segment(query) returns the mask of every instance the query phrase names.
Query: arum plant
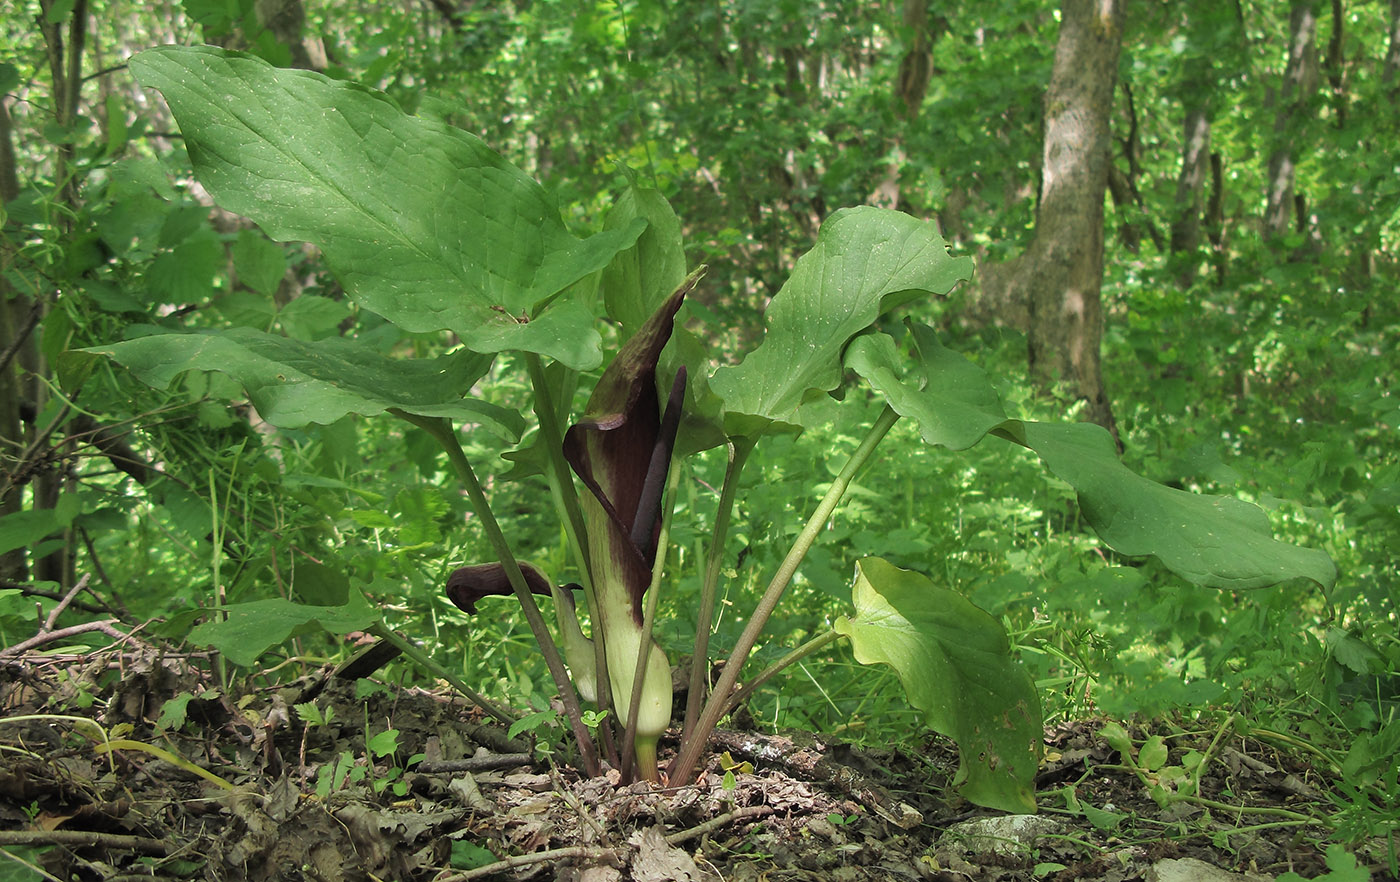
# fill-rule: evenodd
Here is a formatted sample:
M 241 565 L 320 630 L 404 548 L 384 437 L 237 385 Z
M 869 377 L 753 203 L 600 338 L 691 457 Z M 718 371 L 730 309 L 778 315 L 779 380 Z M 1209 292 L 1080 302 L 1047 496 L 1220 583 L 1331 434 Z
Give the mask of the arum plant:
M 659 193 L 633 184 L 624 191 L 601 231 L 581 240 L 567 231 L 543 188 L 466 132 L 406 114 L 383 95 L 304 72 L 280 71 L 248 56 L 214 49 L 161 48 L 139 54 L 129 64 L 141 84 L 161 90 L 180 126 L 196 175 L 218 203 L 255 221 L 273 240 L 314 242 L 354 303 L 407 333 L 449 335 L 447 350 L 433 358 L 393 358 L 357 339 L 298 340 L 245 326 L 152 333 L 63 356 L 60 375 L 72 391 L 107 358 L 162 389 L 189 369 L 235 376 L 266 423 L 286 428 L 389 413 L 439 441 L 490 545 L 490 557 L 453 571 L 447 593 L 468 614 L 490 594 L 514 595 L 538 642 L 590 775 L 609 763 L 659 781 L 658 742 L 672 721 L 670 665 L 652 630 L 667 584 L 667 489 L 678 481 L 681 456 L 723 444 L 729 456 L 706 554 L 698 609 L 672 611 L 695 622 L 691 688 L 668 778 L 673 785 L 694 780 L 710 733 L 734 705 L 745 664 L 808 551 L 838 514 L 842 498 L 895 424 L 906 419 L 928 445 L 958 452 L 980 444 L 1024 447 L 1075 490 L 1083 517 L 1106 545 L 1126 556 L 1153 556 L 1171 571 L 1202 585 L 1241 590 L 1301 577 L 1327 588 L 1336 578 L 1327 555 L 1275 541 L 1262 511 L 1237 499 L 1189 494 L 1142 479 L 1119 463 L 1107 433 L 1093 425 L 1026 422 L 1007 415 L 983 369 L 943 345 L 933 328 L 908 320 L 901 340 L 876 323 L 900 307 L 946 293 L 972 273 L 969 259 L 952 257 L 932 224 L 892 211 L 858 207 L 833 213 L 767 309 L 764 340 L 738 364 L 712 369 L 699 342 L 676 323 L 686 295 L 699 278 L 687 272 L 679 222 Z M 789 661 L 844 638 L 858 662 L 891 665 L 929 726 L 957 742 L 962 760 L 953 786 L 975 804 L 1031 812 L 1042 719 L 1034 683 L 1015 657 L 1000 622 L 972 604 L 952 586 L 868 556 L 855 560 L 851 613 L 787 657 Z M 709 645 L 727 535 L 744 467 L 768 437 L 803 430 L 803 405 L 836 389 L 847 375 L 857 375 L 884 408 L 819 499 L 748 618 L 713 688 L 705 676 L 715 656 Z M 519 561 L 459 440 L 463 426 L 519 445 L 528 416 L 479 397 L 497 355 L 508 352 L 528 373 L 538 433 L 515 458 L 543 475 L 568 542 L 583 608 L 560 576 Z M 243 665 L 288 636 L 306 628 L 359 629 L 375 624 L 375 606 L 357 590 L 343 607 L 314 607 L 283 600 L 237 604 L 190 635 Z M 565 431 L 573 389 L 603 365 L 601 320 L 614 324 L 622 344 L 596 381 L 583 413 Z M 612 711 L 623 732 L 603 724 L 601 756 L 581 718 L 580 698 Z M 561 655 L 535 597 L 551 598 Z M 585 637 L 575 612 L 585 612 L 592 629 Z
M 658 781 L 656 748 L 671 719 L 672 686 L 669 661 L 644 625 L 643 602 L 658 557 L 663 493 L 680 418 L 686 375 L 684 366 L 677 370 L 663 416 L 654 393 L 657 361 L 671 335 L 673 319 L 685 294 L 677 290 L 621 349 L 595 387 L 582 420 L 568 430 L 562 452 L 588 491 L 582 499 L 589 575 L 594 599 L 590 605 L 603 651 L 611 695 L 620 697 L 618 717 L 627 730 L 623 744 L 633 746 L 639 771 L 648 780 Z M 586 700 L 597 702 L 597 666 L 593 644 L 582 636 L 567 589 L 554 588 L 558 623 L 577 688 Z M 504 594 L 504 569 L 499 563 L 466 567 L 454 572 L 448 584 L 449 595 L 460 608 L 474 614 L 476 601 L 490 593 Z M 526 579 L 536 593 L 552 593 L 537 570 Z

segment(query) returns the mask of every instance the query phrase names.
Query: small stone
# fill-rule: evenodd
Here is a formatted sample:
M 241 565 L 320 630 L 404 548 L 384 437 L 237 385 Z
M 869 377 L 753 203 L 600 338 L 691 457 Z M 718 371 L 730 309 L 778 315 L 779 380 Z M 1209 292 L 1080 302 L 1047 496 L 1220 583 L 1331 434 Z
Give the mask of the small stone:
M 1252 874 L 1238 874 L 1216 867 L 1194 858 L 1159 860 L 1150 867 L 1144 875 L 1145 882 L 1270 882 L 1271 878 Z
M 1028 858 L 1035 841 L 1040 837 L 1061 830 L 1061 824 L 1050 817 L 1023 814 L 972 819 L 950 827 L 940 839 L 940 845 L 958 849 L 967 854 L 1009 856 Z

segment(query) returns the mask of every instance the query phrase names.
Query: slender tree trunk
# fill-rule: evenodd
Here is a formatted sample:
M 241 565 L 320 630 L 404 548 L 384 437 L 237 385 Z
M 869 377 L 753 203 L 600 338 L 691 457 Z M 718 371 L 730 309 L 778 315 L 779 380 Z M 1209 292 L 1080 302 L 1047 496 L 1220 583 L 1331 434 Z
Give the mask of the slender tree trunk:
M 902 11 L 903 33 L 908 47 L 901 61 L 894 86 L 895 97 L 900 103 L 900 113 L 906 123 L 904 128 L 897 128 L 889 149 L 890 160 L 883 178 L 871 196 L 871 202 L 884 207 L 898 208 L 902 205 L 899 176 L 905 159 L 904 130 L 912 127 L 917 118 L 930 81 L 932 68 L 931 38 L 929 24 L 929 0 L 905 0 Z
M 1196 96 L 1186 110 L 1183 128 L 1182 164 L 1177 183 L 1171 229 L 1171 251 L 1176 267 L 1176 281 L 1182 287 L 1188 287 L 1195 278 L 1200 261 L 1199 254 L 1202 237 L 1201 221 L 1204 189 L 1210 153 L 1211 116 L 1207 102 Z
M 1214 60 L 1215 48 L 1221 44 L 1219 34 L 1225 17 L 1198 2 L 1185 8 L 1185 26 L 1189 54 L 1183 65 L 1182 86 L 1184 117 L 1182 135 L 1182 161 L 1175 194 L 1171 223 L 1170 250 L 1176 281 L 1180 287 L 1188 287 L 1196 278 L 1202 259 L 1202 216 L 1206 181 L 1210 166 L 1214 90 L 1217 86 Z
M 1400 0 L 1391 0 L 1390 9 L 1389 38 L 1388 49 L 1384 65 L 1382 82 L 1392 102 L 1400 104 Z
M 1064 0 L 1054 65 L 1045 98 L 1045 126 L 1041 196 L 1033 242 L 1018 266 L 1019 282 L 1025 286 L 1029 311 L 1028 352 L 1032 373 L 1045 382 L 1061 379 L 1086 403 L 1086 417 L 1118 434 L 1102 378 L 1100 348 L 1103 329 L 1101 290 L 1104 254 L 1104 199 L 1108 173 L 1109 123 L 1123 33 L 1124 0 Z
M 1282 236 L 1294 227 L 1296 156 L 1299 150 L 1298 133 L 1310 98 L 1316 88 L 1318 75 L 1316 40 L 1318 17 L 1316 0 L 1293 0 L 1290 11 L 1288 56 L 1282 84 L 1276 105 L 1272 149 L 1269 157 L 1264 232 L 1269 237 Z
M 19 511 L 21 507 L 22 488 L 13 486 L 5 479 L 18 464 L 18 455 L 24 446 L 23 426 L 20 416 L 20 381 L 17 353 L 23 342 L 19 336 L 27 323 L 28 303 L 21 300 L 8 281 L 13 252 L 9 222 L 0 233 L 0 517 Z M 0 210 L 15 199 L 19 191 L 8 99 L 0 96 Z M 28 573 L 24 549 L 17 549 L 0 555 L 0 582 L 25 582 Z

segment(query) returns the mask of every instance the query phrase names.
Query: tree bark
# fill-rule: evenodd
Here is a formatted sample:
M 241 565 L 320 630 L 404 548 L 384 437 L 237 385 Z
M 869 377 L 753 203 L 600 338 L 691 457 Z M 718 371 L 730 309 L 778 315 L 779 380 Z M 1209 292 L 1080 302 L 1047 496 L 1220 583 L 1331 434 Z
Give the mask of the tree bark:
M 1211 116 L 1206 102 L 1196 98 L 1186 109 L 1183 131 L 1182 163 L 1176 189 L 1170 248 L 1176 268 L 1176 282 L 1182 287 L 1188 287 L 1195 278 L 1199 265 L 1199 252 L 1202 237 L 1201 224 L 1204 188 L 1210 153 Z
M 1384 64 L 1382 82 L 1392 102 L 1400 104 L 1400 0 L 1391 0 L 1390 9 L 1389 36 L 1388 50 Z
M 1201 263 L 1202 227 L 1205 187 L 1211 156 L 1212 99 L 1216 78 L 1213 59 L 1214 48 L 1218 46 L 1219 16 L 1213 21 L 1206 8 L 1192 5 L 1185 13 L 1190 56 L 1184 62 L 1182 80 L 1183 108 L 1182 157 L 1175 195 L 1171 224 L 1170 249 L 1176 282 L 1182 288 L 1188 287 L 1195 279 Z
M 1273 146 L 1269 157 L 1264 232 L 1270 238 L 1287 234 L 1293 227 L 1295 202 L 1294 193 L 1298 131 L 1309 100 L 1316 88 L 1318 76 L 1316 37 L 1318 18 L 1316 0 L 1293 0 L 1290 10 L 1288 57 L 1277 104 L 1273 135 Z
M 1017 282 L 1025 288 L 1029 313 L 1028 355 L 1032 374 L 1043 382 L 1062 381 L 1086 404 L 1086 417 L 1110 430 L 1117 440 L 1116 425 L 1102 379 L 1100 347 L 1103 329 L 1101 294 L 1104 241 L 1104 199 L 1108 173 L 1109 122 L 1123 32 L 1124 0 L 1063 0 L 1058 42 L 1050 82 L 1046 92 L 1042 185 L 1034 239 L 1017 267 Z
M 34 316 L 32 302 L 20 297 L 10 282 L 10 269 L 15 256 L 13 243 L 22 237 L 11 238 L 12 219 L 6 221 L 4 233 L 0 238 L 0 476 L 6 476 L 19 467 L 19 453 L 27 446 L 20 408 L 24 393 L 20 355 L 23 350 L 32 348 Z M 16 159 L 8 99 L 0 96 L 0 210 L 12 202 L 19 194 Z M 16 583 L 28 580 L 27 552 L 21 548 L 0 555 L 0 581 Z M 0 517 L 22 510 L 23 488 L 4 481 L 0 485 L 9 490 L 0 489 Z

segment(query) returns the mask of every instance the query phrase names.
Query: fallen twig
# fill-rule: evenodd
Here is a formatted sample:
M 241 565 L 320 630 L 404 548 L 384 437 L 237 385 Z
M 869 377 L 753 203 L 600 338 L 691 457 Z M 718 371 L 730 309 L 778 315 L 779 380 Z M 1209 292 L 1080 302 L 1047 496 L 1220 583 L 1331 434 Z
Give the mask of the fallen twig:
M 76 847 L 98 846 L 139 852 L 144 854 L 165 855 L 169 852 L 169 845 L 159 840 L 140 836 L 104 833 L 92 831 L 43 830 L 23 830 L 19 831 L 0 831 L 0 846 L 57 845 Z
M 532 765 L 531 755 L 527 753 L 507 753 L 453 760 L 444 760 L 421 763 L 413 769 L 420 773 L 427 774 L 481 771 Z
M 438 878 L 434 882 L 463 882 L 492 875 L 508 869 L 549 861 L 575 858 L 580 859 L 616 861 L 616 853 L 613 849 L 586 847 L 566 847 L 510 857 L 451 876 Z M 751 806 L 734 810 L 687 829 L 665 836 L 665 842 L 669 845 L 676 845 L 717 830 L 736 821 L 773 814 L 774 810 L 771 806 Z
M 79 580 L 59 601 L 50 612 L 40 632 L 41 634 L 53 631 L 58 618 L 80 592 L 85 589 L 90 579 L 90 574 L 84 574 Z
M 665 842 L 669 845 L 676 845 L 694 838 L 710 833 L 736 821 L 765 816 L 771 814 L 775 811 L 771 806 L 761 805 L 740 808 L 709 820 L 693 827 L 665 836 Z
M 99 631 L 118 640 L 126 640 L 131 636 L 112 626 L 119 619 L 111 618 L 48 631 L 42 631 L 37 635 L 0 651 L 0 658 L 7 658 L 17 656 L 37 646 L 86 632 Z
M 508 869 L 549 861 L 571 858 L 616 861 L 616 853 L 610 849 L 587 847 L 566 847 L 506 858 L 480 867 L 447 877 L 436 879 L 435 882 L 463 882 L 492 875 Z

